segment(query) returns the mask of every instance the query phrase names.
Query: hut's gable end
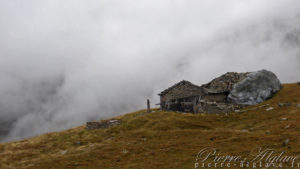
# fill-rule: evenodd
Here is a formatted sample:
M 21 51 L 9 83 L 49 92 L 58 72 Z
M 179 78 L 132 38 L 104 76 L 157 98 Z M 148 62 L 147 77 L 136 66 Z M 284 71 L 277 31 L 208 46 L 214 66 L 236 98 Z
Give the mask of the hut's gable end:
M 193 105 L 196 100 L 202 93 L 202 88 L 187 81 L 182 81 L 178 83 L 160 93 L 160 103 L 161 109 L 179 111 L 183 111 L 192 112 L 193 110 Z
M 192 97 L 193 96 L 197 96 L 201 94 L 201 92 L 200 87 L 198 87 L 194 85 L 188 83 L 184 83 L 184 84 L 179 85 L 171 89 L 162 95 L 162 101 L 166 102 L 172 100 L 176 99 Z

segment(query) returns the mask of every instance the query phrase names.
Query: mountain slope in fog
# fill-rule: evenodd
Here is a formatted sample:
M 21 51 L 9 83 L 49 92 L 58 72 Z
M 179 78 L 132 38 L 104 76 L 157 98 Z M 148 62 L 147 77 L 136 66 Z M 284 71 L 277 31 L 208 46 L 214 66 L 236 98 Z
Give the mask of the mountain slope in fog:
M 282 90 L 269 100 L 257 105 L 252 106 L 245 108 L 246 112 L 242 113 L 230 113 L 229 115 L 211 114 L 194 114 L 174 112 L 166 112 L 154 109 L 152 113 L 148 113 L 144 110 L 113 118 L 123 120 L 119 126 L 107 129 L 87 130 L 84 125 L 64 131 L 44 134 L 40 136 L 15 142 L 6 143 L 0 144 L 0 167 L 4 169 L 9 168 L 29 169 L 30 168 L 38 169 L 53 168 L 125 168 L 151 168 L 155 169 L 160 168 L 194 168 L 197 153 L 202 149 L 208 147 L 214 147 L 234 155 L 249 156 L 252 149 L 257 147 L 272 148 L 279 152 L 284 151 L 286 154 L 299 155 L 298 149 L 300 145 L 299 138 L 300 107 L 296 105 L 300 103 L 300 84 L 284 84 Z M 260 105 L 267 105 L 275 109 L 266 112 L 266 108 Z M 278 103 L 289 103 L 292 105 L 282 107 L 278 106 Z

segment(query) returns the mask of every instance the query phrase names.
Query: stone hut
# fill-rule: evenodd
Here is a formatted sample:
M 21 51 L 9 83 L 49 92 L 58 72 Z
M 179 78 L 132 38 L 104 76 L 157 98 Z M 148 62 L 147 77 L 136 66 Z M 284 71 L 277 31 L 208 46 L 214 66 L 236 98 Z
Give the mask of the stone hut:
M 233 111 L 235 107 L 233 105 L 228 99 L 228 96 L 230 92 L 225 90 L 212 90 L 204 89 L 204 93 L 198 97 L 194 106 L 194 113 L 213 113 L 228 112 Z
M 203 94 L 199 96 L 194 108 L 194 112 L 197 113 L 213 113 L 228 112 L 232 111 L 236 108 L 239 108 L 240 106 L 233 103 L 228 97 L 228 96 L 233 88 L 234 84 L 235 84 L 246 78 L 248 73 L 241 73 L 229 72 L 219 77 L 214 79 L 210 82 L 201 86 L 203 90 Z
M 215 79 L 208 83 L 201 86 L 196 85 L 184 80 L 176 84 L 165 90 L 159 94 L 160 98 L 160 106 L 162 110 L 167 110 L 187 112 L 200 113 L 206 112 L 209 113 L 217 113 L 227 111 L 232 111 L 236 105 L 232 104 L 228 97 L 232 89 L 234 84 L 246 78 L 247 73 L 239 73 L 229 72 Z
M 267 99 L 280 90 L 282 86 L 279 80 L 274 73 L 266 70 L 261 70 L 261 71 L 241 73 L 229 72 L 219 77 L 214 79 L 210 82 L 201 86 L 195 85 L 187 81 L 182 81 L 165 90 L 159 94 L 160 98 L 160 104 L 162 110 L 168 110 L 201 113 L 213 113 L 230 112 L 248 105 L 258 104 Z
M 161 109 L 166 110 L 180 111 L 187 112 L 194 112 L 194 106 L 199 96 L 203 94 L 203 89 L 200 87 L 188 81 L 184 80 L 180 82 L 163 91 L 159 94 L 160 98 L 160 103 Z

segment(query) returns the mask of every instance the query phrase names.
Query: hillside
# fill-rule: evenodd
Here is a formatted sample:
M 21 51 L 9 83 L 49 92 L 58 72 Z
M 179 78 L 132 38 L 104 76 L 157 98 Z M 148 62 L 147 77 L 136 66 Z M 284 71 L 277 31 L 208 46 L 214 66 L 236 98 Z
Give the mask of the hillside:
M 175 112 L 166 112 L 155 109 L 152 113 L 148 113 L 144 110 L 113 118 L 122 120 L 121 125 L 108 129 L 86 130 L 85 126 L 70 129 L 65 131 L 49 133 L 25 140 L 0 144 L 0 168 L 5 169 L 16 168 L 20 169 L 73 168 L 93 168 L 97 169 L 126 168 L 150 169 L 174 168 L 178 169 L 195 168 L 195 162 L 198 152 L 202 149 L 208 147 L 213 147 L 219 149 L 226 154 L 234 155 L 249 156 L 254 148 L 260 147 L 264 149 L 271 148 L 279 152 L 283 151 L 290 155 L 295 156 L 300 155 L 300 107 L 296 107 L 300 102 L 300 85 L 296 84 L 285 84 L 282 90 L 271 99 L 258 105 L 247 107 L 246 112 L 240 113 L 235 112 L 228 115 L 210 114 L 195 114 Z M 279 107 L 277 103 L 291 103 L 290 106 Z M 273 110 L 265 111 L 269 107 L 273 107 Z M 261 106 L 268 104 L 268 106 L 264 107 Z M 229 168 L 238 168 L 233 166 Z

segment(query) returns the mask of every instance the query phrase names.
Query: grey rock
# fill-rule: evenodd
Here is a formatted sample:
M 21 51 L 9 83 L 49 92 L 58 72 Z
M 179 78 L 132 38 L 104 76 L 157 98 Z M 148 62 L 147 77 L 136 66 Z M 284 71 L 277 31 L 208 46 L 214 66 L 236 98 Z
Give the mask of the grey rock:
M 300 108 L 300 104 L 296 104 L 298 105 L 296 106 Z
M 269 106 L 269 104 L 264 104 L 266 105 L 257 106 L 260 108 Z
M 234 112 L 239 113 L 243 113 L 249 111 L 247 110 L 237 110 Z
M 266 111 L 270 111 L 274 109 L 273 107 L 270 107 L 266 109 Z
M 282 121 L 286 121 L 288 119 L 286 118 L 281 118 Z
M 291 106 L 291 103 L 278 103 L 278 106 L 281 107 L 287 107 Z
M 123 154 L 127 154 L 129 151 L 127 149 L 123 149 L 122 152 Z
M 248 74 L 246 78 L 239 82 L 235 84 L 234 83 L 233 89 L 229 95 L 229 99 L 238 104 L 252 105 L 260 103 L 270 98 L 277 92 L 282 88 L 282 86 L 279 80 L 275 74 L 269 71 L 265 70 L 262 70 Z
M 289 142 L 289 139 L 286 139 L 282 144 L 283 146 L 287 146 Z
M 242 129 L 241 132 L 242 132 L 246 133 L 250 131 L 246 129 Z

